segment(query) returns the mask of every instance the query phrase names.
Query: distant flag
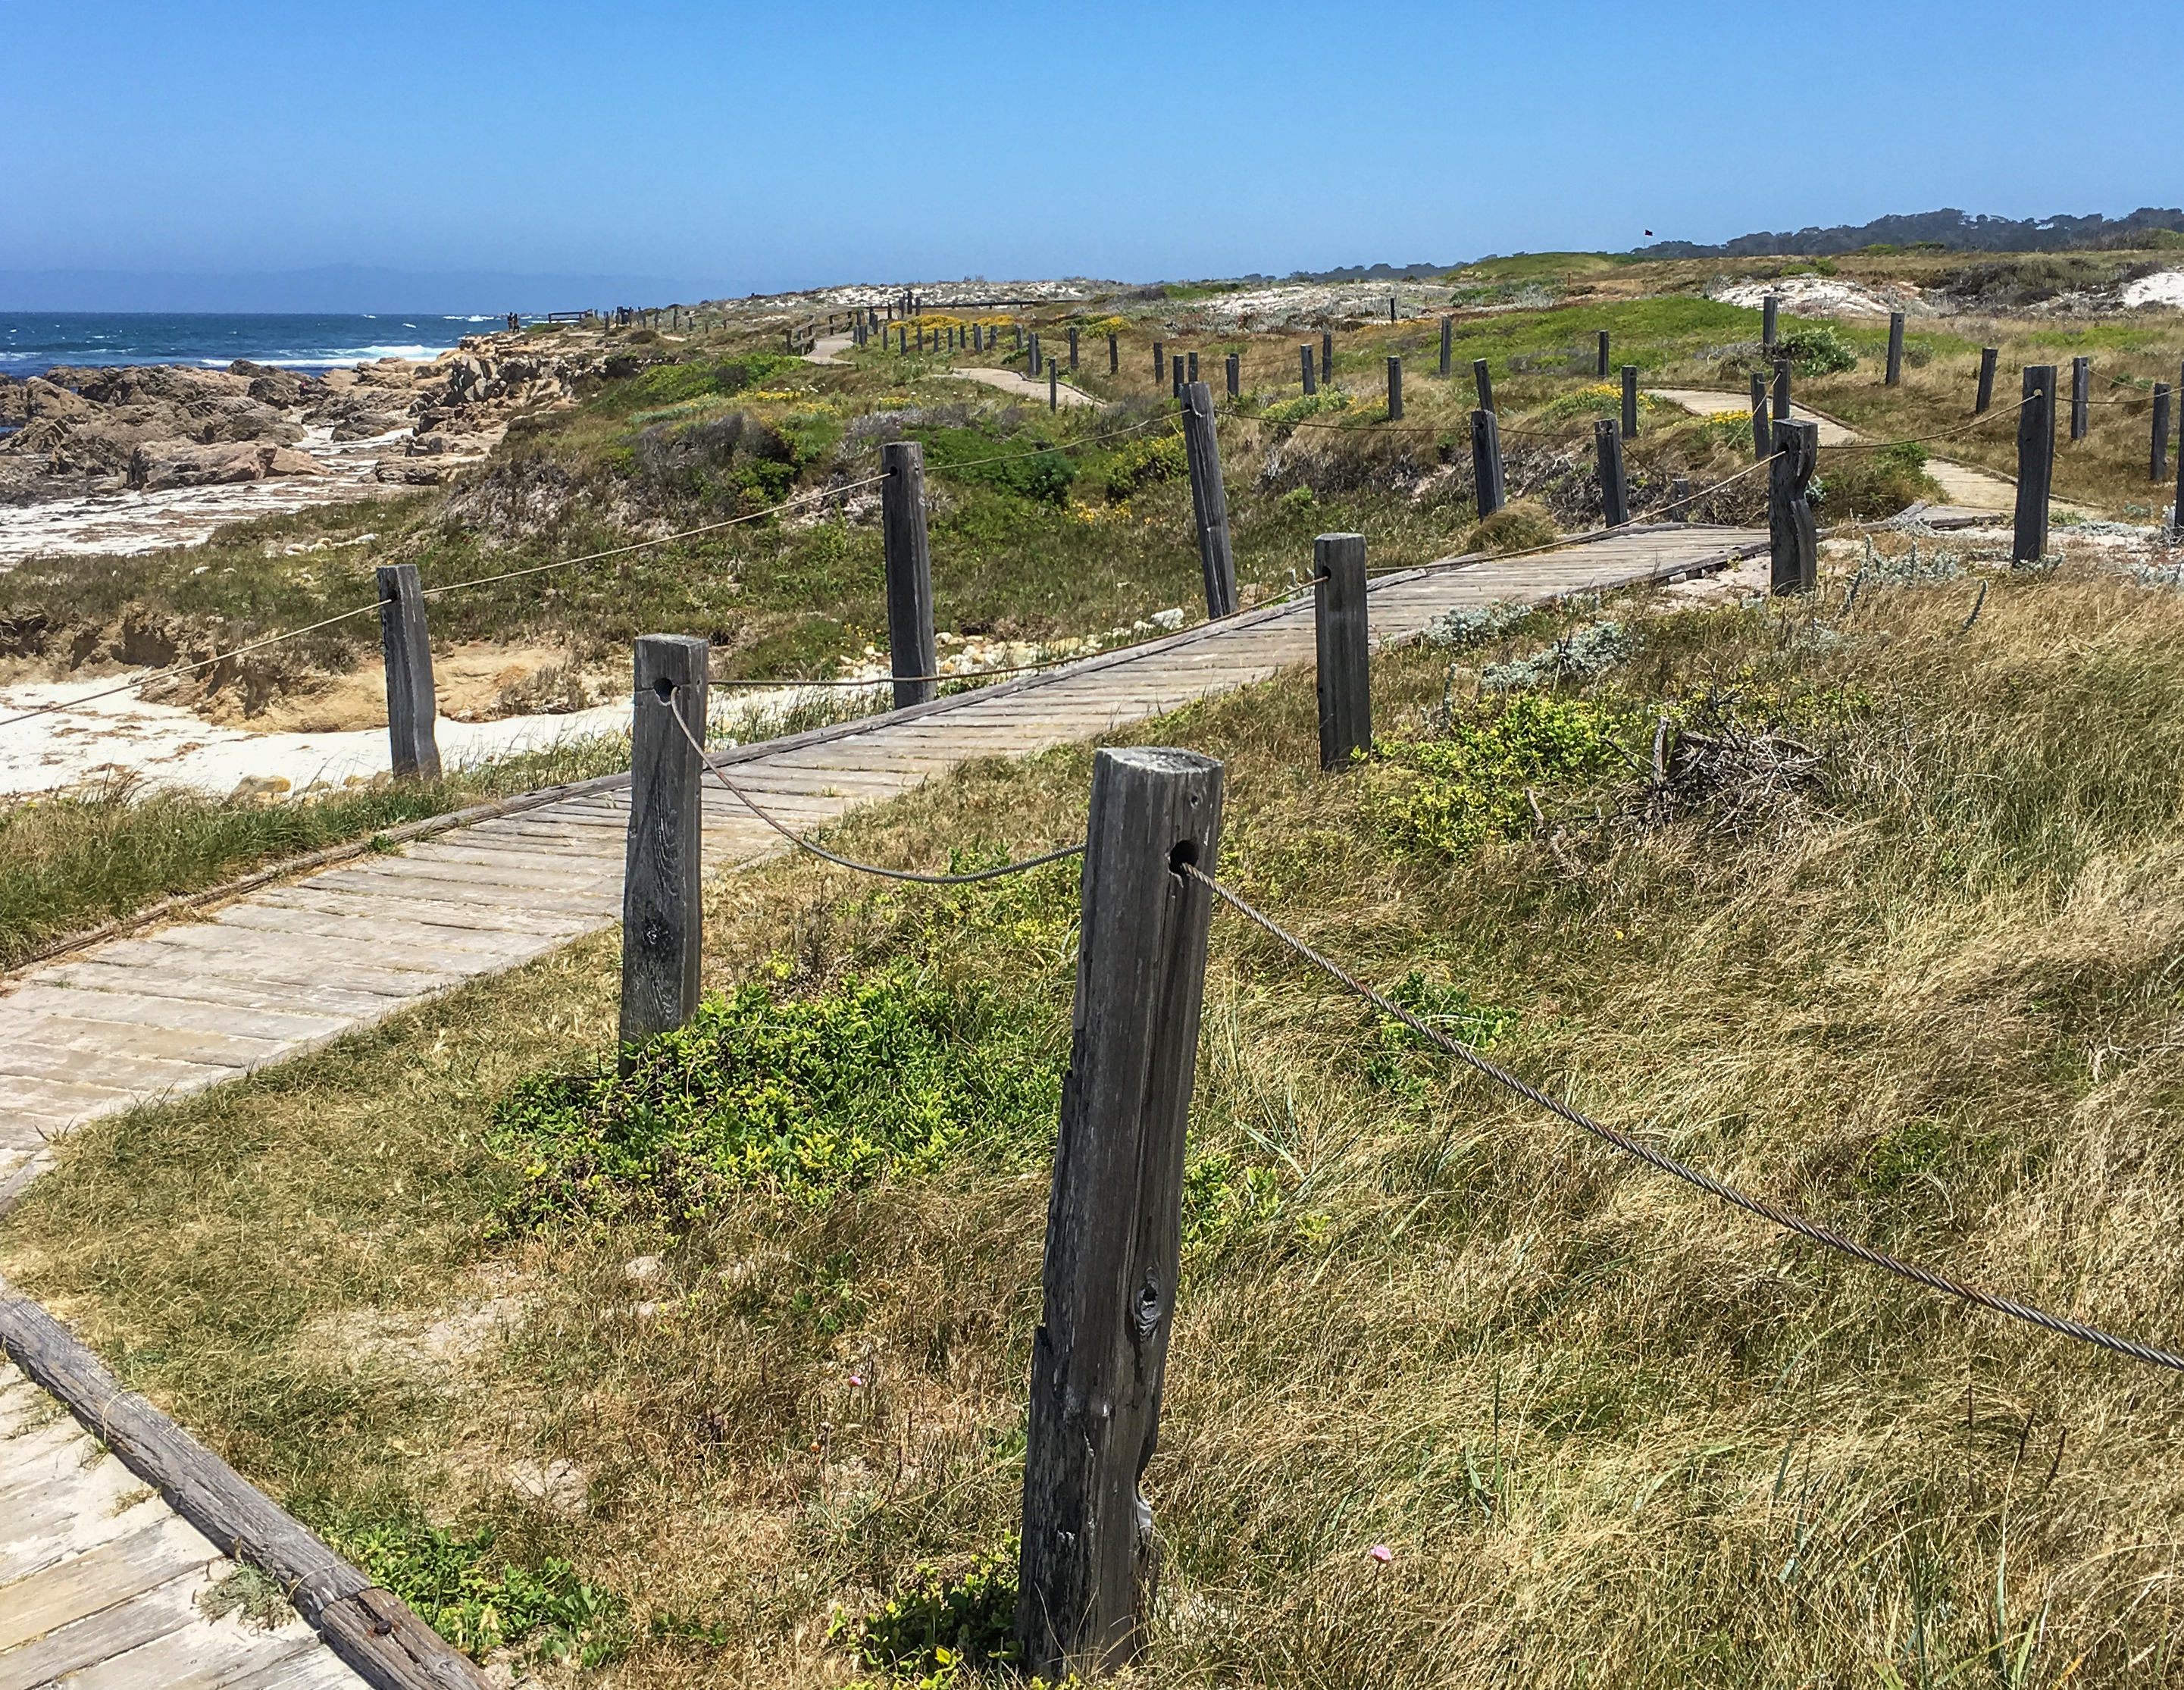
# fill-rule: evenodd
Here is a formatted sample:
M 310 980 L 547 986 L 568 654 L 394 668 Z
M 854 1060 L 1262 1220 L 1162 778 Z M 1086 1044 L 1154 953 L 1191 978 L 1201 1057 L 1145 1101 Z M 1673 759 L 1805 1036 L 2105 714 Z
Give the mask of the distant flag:
M 1642 232 L 1647 237 L 1652 237 L 1654 231 L 1650 229 L 1646 229 Z

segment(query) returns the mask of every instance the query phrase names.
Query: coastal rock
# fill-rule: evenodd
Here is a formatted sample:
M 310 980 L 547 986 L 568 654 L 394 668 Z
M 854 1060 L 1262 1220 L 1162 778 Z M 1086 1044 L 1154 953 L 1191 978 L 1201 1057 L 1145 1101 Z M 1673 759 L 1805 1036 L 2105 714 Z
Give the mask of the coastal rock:
M 284 446 L 252 443 L 203 444 L 166 440 L 137 447 L 127 466 L 128 486 L 143 491 L 254 482 L 270 476 L 323 475 L 330 472 L 316 459 Z
M 455 466 L 431 458 L 388 458 L 382 460 L 374 471 L 374 479 L 383 485 L 437 486 Z
M 24 396 L 24 414 L 26 420 L 81 416 L 90 412 L 93 407 L 73 392 L 45 378 L 33 376 L 21 384 Z
M 292 408 L 302 402 L 307 389 L 307 380 L 292 371 L 238 359 L 229 365 L 229 373 L 243 378 L 248 383 L 248 394 L 252 399 L 281 409 Z

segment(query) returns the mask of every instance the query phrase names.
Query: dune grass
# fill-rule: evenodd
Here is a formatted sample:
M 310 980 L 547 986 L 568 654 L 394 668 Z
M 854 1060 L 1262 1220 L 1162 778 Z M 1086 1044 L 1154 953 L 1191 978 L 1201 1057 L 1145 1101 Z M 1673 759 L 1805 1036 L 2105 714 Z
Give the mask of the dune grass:
M 1167 1559 L 1143 1682 L 1301 1686 L 2140 1684 L 2172 1672 L 2180 1398 L 2165 1376 L 1946 1302 L 1796 1242 L 1618 1160 L 1424 1051 L 1240 923 L 1217 917 L 1191 1133 L 1185 1272 L 1151 1495 Z M 1519 621 L 1468 650 L 1385 652 L 1374 664 L 1381 753 L 1356 769 L 1318 773 L 1310 677 L 1295 675 L 1149 723 L 1131 737 L 1212 751 L 1229 769 L 1223 877 L 1344 961 L 1485 1040 L 1501 1060 L 1701 1165 L 1881 1244 L 2157 1343 L 2180 1338 L 2178 960 L 2184 956 L 2184 600 L 2074 563 L 2048 577 L 1999 577 L 1970 633 L 1965 581 L 1865 589 L 1851 616 L 1607 608 Z M 539 1203 L 606 1167 L 560 1160 L 532 1104 L 550 1076 L 598 1074 L 613 1023 L 614 947 L 601 940 L 416 1010 L 310 1058 L 170 1107 L 85 1128 L 0 1234 L 6 1274 L 75 1321 L 111 1364 L 295 1509 L 351 1545 L 479 1540 L 478 1579 L 575 1579 L 599 1597 L 549 1654 L 627 1686 L 839 1684 L 854 1669 L 826 1635 L 933 1566 L 942 1584 L 1005 1552 L 1015 1520 L 1050 1129 L 1019 1107 L 977 1112 L 931 1155 L 883 1134 L 835 1163 L 837 1113 L 871 1094 L 783 1066 L 779 1118 L 839 1180 L 782 1180 L 703 1134 L 675 1141 L 713 1174 L 676 1187 L 613 1179 L 614 1202 Z M 1065 1058 L 1076 886 L 1067 865 L 981 888 L 910 892 L 790 860 L 710 889 L 707 982 L 739 996 L 740 1063 L 769 1026 L 825 1025 L 846 1054 L 915 1010 L 919 1062 L 1052 1085 Z M 1641 627 L 1635 655 L 1556 697 L 1643 761 L 1656 717 L 1723 713 L 1817 751 L 1821 775 L 1774 805 L 1692 795 L 1678 820 L 1641 827 L 1619 755 L 1525 763 L 1479 675 L 1603 615 Z M 1022 764 L 984 763 L 847 823 L 838 842 L 882 862 L 1031 849 L 1080 830 L 1089 753 L 1069 749 Z M 1437 779 L 1496 798 L 1460 835 L 1409 826 Z

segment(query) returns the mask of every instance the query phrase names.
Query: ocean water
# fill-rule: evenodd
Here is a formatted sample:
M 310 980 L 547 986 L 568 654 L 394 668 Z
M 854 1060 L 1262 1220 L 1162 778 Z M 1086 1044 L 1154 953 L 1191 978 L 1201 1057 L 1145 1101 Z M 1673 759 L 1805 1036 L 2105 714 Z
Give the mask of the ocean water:
M 224 367 L 237 359 L 300 369 L 319 369 L 357 364 L 388 356 L 428 359 L 454 347 L 461 337 L 505 326 L 505 318 L 491 316 L 113 313 L 0 312 L 0 373 L 20 379 L 55 366 L 177 364 Z

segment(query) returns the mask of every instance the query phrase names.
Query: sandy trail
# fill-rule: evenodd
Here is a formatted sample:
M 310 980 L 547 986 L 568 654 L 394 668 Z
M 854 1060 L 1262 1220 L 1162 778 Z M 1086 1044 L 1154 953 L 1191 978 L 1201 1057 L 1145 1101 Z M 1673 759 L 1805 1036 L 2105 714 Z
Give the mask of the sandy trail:
M 2000 475 L 1930 455 L 1925 466 L 1927 474 L 1943 488 L 1948 506 L 1930 508 L 1938 515 L 1951 510 L 1975 512 L 2008 511 L 2014 509 L 2016 484 Z M 1749 413 L 1749 401 L 1746 395 L 1716 391 L 1663 388 L 1647 390 L 1654 396 L 1701 416 Z M 1792 419 L 1818 424 L 1819 443 L 1825 447 L 1859 443 L 1864 438 L 1837 421 L 1811 411 L 1792 400 Z M 2077 509 L 2063 500 L 2053 500 L 2050 508 L 2061 512 Z
M 838 365 L 844 361 L 835 355 L 854 345 L 854 337 L 848 334 L 823 336 L 815 342 L 811 349 L 802 355 L 805 361 L 822 365 Z
M 1026 404 L 1046 404 L 1049 399 L 1049 385 L 1044 377 L 1034 380 L 1014 371 L 969 366 L 946 373 L 1000 388 Z M 1095 406 L 1100 403 L 1095 397 L 1063 382 L 1056 386 L 1054 396 L 1059 406 Z

